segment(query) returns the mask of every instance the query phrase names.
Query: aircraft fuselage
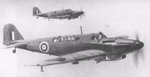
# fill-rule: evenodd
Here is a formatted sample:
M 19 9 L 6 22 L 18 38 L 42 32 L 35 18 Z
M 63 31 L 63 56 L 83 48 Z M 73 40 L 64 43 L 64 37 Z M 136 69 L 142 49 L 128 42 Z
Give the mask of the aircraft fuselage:
M 108 57 L 113 59 L 120 58 L 121 56 L 131 52 L 134 50 L 138 49 L 142 47 L 143 47 L 143 43 L 142 42 L 128 39 L 129 40 L 125 39 L 121 39 L 122 40 L 122 43 L 116 43 L 120 38 L 119 39 L 115 39 L 115 41 L 113 42 L 108 41 L 104 40 L 100 40 L 104 43 L 99 43 L 97 39 L 95 38 L 98 37 L 98 32 L 96 35 L 96 33 L 94 34 L 78 35 L 64 36 L 53 37 L 40 39 L 35 40 L 31 40 L 26 46 L 25 49 L 32 51 L 48 54 L 55 55 L 63 55 L 72 53 L 81 51 L 90 50 L 99 50 L 104 51 L 108 54 L 106 54 Z M 110 40 L 115 38 L 103 38 L 109 40 Z M 94 35 L 95 39 L 92 38 L 93 36 Z M 129 43 L 126 43 L 127 42 Z
M 74 11 L 66 9 L 67 10 L 59 10 L 51 12 L 44 13 L 40 14 L 37 14 L 37 16 L 44 17 L 50 19 L 54 19 L 52 18 L 57 19 L 71 19 L 76 18 L 84 13 L 83 11 Z

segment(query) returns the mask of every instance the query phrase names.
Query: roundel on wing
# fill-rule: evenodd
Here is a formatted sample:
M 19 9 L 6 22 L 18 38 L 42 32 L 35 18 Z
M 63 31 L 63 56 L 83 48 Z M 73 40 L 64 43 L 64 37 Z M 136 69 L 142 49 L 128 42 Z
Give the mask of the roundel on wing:
M 48 42 L 41 42 L 39 46 L 40 51 L 46 53 L 49 51 L 49 46 Z

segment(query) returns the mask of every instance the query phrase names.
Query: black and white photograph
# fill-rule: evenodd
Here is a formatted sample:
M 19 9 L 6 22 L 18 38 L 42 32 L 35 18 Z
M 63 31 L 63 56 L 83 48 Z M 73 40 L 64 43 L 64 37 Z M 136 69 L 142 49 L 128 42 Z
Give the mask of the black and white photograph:
M 150 65 L 150 54 L 149 50 L 150 44 L 150 26 L 150 0 L 1 0 L 0 3 L 0 62 L 0 77 L 149 77 Z

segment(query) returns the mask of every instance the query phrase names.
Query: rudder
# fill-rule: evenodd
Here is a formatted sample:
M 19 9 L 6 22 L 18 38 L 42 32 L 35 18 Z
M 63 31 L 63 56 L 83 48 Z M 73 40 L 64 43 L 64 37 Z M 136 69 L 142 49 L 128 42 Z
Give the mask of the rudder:
M 36 15 L 41 13 L 41 12 L 38 7 L 33 7 L 33 16 L 37 16 Z
M 16 40 L 23 40 L 24 38 L 22 36 L 13 24 L 7 24 L 4 26 L 3 33 L 3 44 L 6 45 L 11 45 L 11 43 L 9 42 Z

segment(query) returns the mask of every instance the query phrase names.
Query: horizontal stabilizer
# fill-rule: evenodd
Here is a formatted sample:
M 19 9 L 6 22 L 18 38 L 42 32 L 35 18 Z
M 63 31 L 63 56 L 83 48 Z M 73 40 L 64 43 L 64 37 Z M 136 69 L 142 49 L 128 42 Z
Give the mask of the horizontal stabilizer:
M 65 55 L 55 58 L 49 59 L 42 61 L 39 62 L 34 65 L 28 65 L 31 66 L 46 66 L 55 65 L 62 64 L 70 62 L 79 61 L 91 59 L 97 57 L 102 56 L 106 53 L 104 51 L 94 50 L 85 50 L 87 51 L 82 51 L 78 52 Z
M 27 45 L 27 43 L 17 43 L 15 44 L 10 45 L 6 47 L 3 48 L 15 48 L 22 47 Z

